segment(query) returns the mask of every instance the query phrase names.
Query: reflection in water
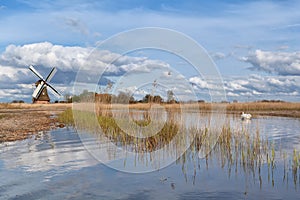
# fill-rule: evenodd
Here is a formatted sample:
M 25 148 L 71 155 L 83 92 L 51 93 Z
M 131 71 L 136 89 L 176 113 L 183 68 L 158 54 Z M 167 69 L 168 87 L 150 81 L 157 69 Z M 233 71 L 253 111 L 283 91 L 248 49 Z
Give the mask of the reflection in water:
M 175 162 L 166 168 L 150 173 L 136 175 L 119 172 L 98 163 L 84 148 L 77 133 L 72 129 L 58 129 L 28 140 L 1 144 L 0 149 L 0 199 L 14 198 L 19 199 L 85 199 L 160 199 L 164 198 L 173 199 L 245 199 L 297 199 L 299 194 L 299 171 L 295 171 L 299 166 L 294 166 L 297 162 L 293 160 L 300 150 L 300 124 L 298 119 L 269 117 L 254 119 L 246 123 L 233 116 L 229 116 L 230 126 L 224 129 L 220 139 L 214 149 L 203 160 L 198 157 L 199 149 L 209 145 L 202 143 L 205 132 L 205 125 L 200 133 L 197 133 L 191 147 Z M 127 164 L 122 159 L 113 161 L 121 166 L 140 167 L 151 163 L 151 159 L 144 157 L 131 158 L 127 157 Z M 86 134 L 85 141 L 96 139 L 93 134 Z M 115 157 L 115 151 L 106 151 L 106 156 Z M 176 145 L 168 148 L 169 153 L 176 152 Z M 97 147 L 90 141 L 91 148 L 96 149 L 101 147 L 100 142 Z M 131 163 L 137 162 L 136 166 Z
M 30 139 L 22 141 L 19 141 L 1 144 L 1 159 L 6 161 L 4 164 L 6 168 L 11 169 L 16 168 L 20 166 L 28 172 L 56 170 L 56 174 L 57 172 L 62 173 L 67 171 L 74 170 L 93 165 L 97 164 L 96 160 L 92 158 L 89 154 L 84 148 L 81 143 L 78 136 L 74 130 L 65 128 L 63 129 L 59 129 L 54 131 L 50 134 L 46 133 L 42 133 Z

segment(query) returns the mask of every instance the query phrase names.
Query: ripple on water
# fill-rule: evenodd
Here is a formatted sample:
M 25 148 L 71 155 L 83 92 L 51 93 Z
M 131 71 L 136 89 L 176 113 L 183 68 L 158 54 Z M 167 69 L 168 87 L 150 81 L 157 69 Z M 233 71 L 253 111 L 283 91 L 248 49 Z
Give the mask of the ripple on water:
M 289 188 L 282 183 L 282 177 L 280 173 L 274 172 L 275 186 L 268 182 L 267 169 L 262 169 L 264 181 L 262 187 L 259 186 L 258 177 L 253 177 L 243 171 L 233 172 L 229 177 L 227 173 L 228 169 L 220 167 L 211 159 L 207 168 L 205 159 L 195 163 L 191 159 L 187 159 L 184 166 L 179 161 L 166 168 L 155 172 L 136 175 L 119 172 L 104 166 L 94 159 L 85 149 L 78 135 L 73 129 L 64 128 L 41 134 L 38 139 L 32 138 L 26 140 L 0 144 L 0 199 L 81 199 L 85 198 L 94 199 L 207 199 L 258 199 L 262 198 L 271 199 L 297 199 L 299 188 L 295 189 L 292 183 Z M 300 124 L 298 119 L 273 117 L 255 118 L 249 122 L 245 123 L 238 118 L 231 118 L 232 127 L 247 128 L 254 133 L 259 128 L 261 135 L 279 145 L 281 150 L 291 151 L 295 148 L 300 151 Z M 196 174 L 192 166 L 199 165 Z M 275 170 L 280 170 L 281 166 L 277 165 Z M 161 181 L 161 177 L 167 177 L 165 181 Z M 89 146 L 89 141 L 84 143 Z M 94 141 L 90 141 L 91 146 Z M 87 136 L 86 140 L 91 139 Z

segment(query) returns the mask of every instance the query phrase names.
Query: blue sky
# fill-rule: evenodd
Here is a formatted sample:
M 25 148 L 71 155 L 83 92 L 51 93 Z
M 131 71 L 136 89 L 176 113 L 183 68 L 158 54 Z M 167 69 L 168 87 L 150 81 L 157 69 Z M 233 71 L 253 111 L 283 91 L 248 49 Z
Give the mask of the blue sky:
M 32 90 L 32 84 L 36 79 L 27 68 L 31 63 L 45 75 L 49 72 L 51 67 L 58 67 L 58 72 L 51 83 L 64 94 L 70 91 L 75 80 L 77 70 L 83 67 L 81 61 L 87 62 L 83 57 L 97 44 L 113 35 L 130 29 L 146 27 L 158 27 L 172 29 L 180 32 L 192 38 L 205 48 L 216 64 L 224 81 L 224 86 L 228 100 L 237 99 L 243 101 L 247 100 L 278 99 L 292 101 L 300 101 L 300 40 L 299 36 L 300 28 L 300 2 L 296 0 L 282 0 L 248 1 L 236 0 L 214 1 L 166 1 L 127 0 L 105 1 L 90 1 L 76 0 L 72 1 L 0 0 L 0 101 L 10 101 L 16 99 L 22 99 L 30 102 Z M 155 62 L 158 66 L 162 66 L 160 74 L 165 72 L 167 64 L 192 84 L 195 91 L 202 98 L 201 93 L 210 87 L 201 77 L 188 70 L 178 71 L 177 65 L 184 63 L 179 61 L 174 56 L 151 51 L 141 51 L 128 56 L 127 63 L 121 63 L 113 67 L 121 67 L 117 72 L 112 70 L 105 78 L 116 82 L 124 73 L 133 70 L 129 67 L 141 64 L 146 69 L 152 68 L 146 64 Z M 141 89 L 135 88 L 136 92 L 142 95 L 148 92 Z M 179 93 L 186 89 L 173 86 Z M 136 58 L 141 56 L 147 59 L 142 61 Z M 105 56 L 112 56 L 113 52 L 108 52 Z M 104 58 L 98 58 L 105 64 Z

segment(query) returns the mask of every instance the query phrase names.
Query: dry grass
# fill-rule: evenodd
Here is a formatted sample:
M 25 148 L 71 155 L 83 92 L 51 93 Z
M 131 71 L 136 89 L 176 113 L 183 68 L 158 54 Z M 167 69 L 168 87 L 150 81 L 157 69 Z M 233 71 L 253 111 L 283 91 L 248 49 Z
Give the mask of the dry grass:
M 297 180 L 298 170 L 300 167 L 300 156 L 299 152 L 295 150 L 293 155 L 287 156 L 283 153 L 277 156 L 274 145 L 267 140 L 261 137 L 259 130 L 252 134 L 242 129 L 233 129 L 229 123 L 220 126 L 217 143 L 212 133 L 217 128 L 207 126 L 200 128 L 195 126 L 189 127 L 183 126 L 171 117 L 165 124 L 162 130 L 155 135 L 150 137 L 142 138 L 135 137 L 123 131 L 116 122 L 114 117 L 129 118 L 121 113 L 120 116 L 113 116 L 110 110 L 111 106 L 105 104 L 103 105 L 98 105 L 97 109 L 96 122 L 95 119 L 95 114 L 87 111 L 72 111 L 71 108 L 60 115 L 59 120 L 64 123 L 75 125 L 72 116 L 76 112 L 77 121 L 76 128 L 89 130 L 98 135 L 100 130 L 93 127 L 100 125 L 101 129 L 101 134 L 103 134 L 118 146 L 130 151 L 139 152 L 142 156 L 145 153 L 150 153 L 165 146 L 170 144 L 174 137 L 179 134 L 181 138 L 177 143 L 171 144 L 174 146 L 169 146 L 169 151 L 176 151 L 187 144 L 187 136 L 194 139 L 194 140 L 188 151 L 181 156 L 176 163 L 181 163 L 184 170 L 187 160 L 192 158 L 196 159 L 193 163 L 197 162 L 199 151 L 205 152 L 206 159 L 215 158 L 222 168 L 227 169 L 230 176 L 232 170 L 237 173 L 241 170 L 248 174 L 253 174 L 254 177 L 258 176 L 258 181 L 262 184 L 263 175 L 261 174 L 262 168 L 267 167 L 268 178 L 274 186 L 274 179 L 273 175 L 276 168 L 276 164 L 281 163 L 284 159 L 284 177 L 293 176 L 294 184 L 298 184 Z M 261 109 L 265 110 L 272 109 L 298 109 L 299 104 L 280 103 L 276 103 L 272 107 L 265 103 L 252 103 L 252 109 Z M 140 115 L 144 115 L 151 105 L 147 104 L 134 104 L 129 106 L 131 108 L 141 110 Z M 163 105 L 168 111 L 171 116 L 178 114 L 177 110 L 179 105 L 174 104 L 172 105 Z M 148 118 L 144 116 L 139 120 L 135 120 L 136 124 L 143 126 L 149 123 Z M 233 104 L 231 108 L 236 110 L 245 109 L 245 104 Z M 188 109 L 192 109 L 198 106 L 206 106 L 208 105 L 192 104 L 183 106 Z M 114 105 L 115 108 L 121 109 L 126 108 L 126 105 Z M 290 175 L 288 169 L 292 169 Z M 143 158 L 140 159 L 142 163 Z
M 0 109 L 11 109 L 20 108 L 20 106 L 15 104 L 7 103 L 0 103 Z
M 300 103 L 298 102 L 293 103 L 291 102 L 250 102 L 246 103 L 191 103 L 169 104 L 159 104 L 162 106 L 166 108 L 175 109 L 180 109 L 181 107 L 185 109 L 195 109 L 197 108 L 203 110 L 211 110 L 212 106 L 220 105 L 225 106 L 226 106 L 228 111 L 243 111 L 247 110 L 252 111 L 262 111 L 283 110 L 296 110 L 300 111 Z M 148 103 L 139 103 L 135 104 L 114 104 L 113 107 L 122 109 L 128 107 L 132 109 L 148 109 L 152 105 L 154 104 Z M 99 107 L 111 107 L 111 104 L 99 104 Z
M 229 111 L 247 111 L 245 110 L 252 111 L 295 111 L 300 111 L 300 103 L 282 102 L 252 102 L 248 103 L 236 103 L 228 104 L 227 109 Z
M 218 106 L 216 105 L 226 106 L 227 111 L 300 111 L 300 103 L 284 102 L 251 102 L 247 103 L 232 103 L 228 104 L 214 103 L 193 103 L 171 104 L 159 104 L 167 109 L 190 109 L 211 110 L 213 106 Z M 59 103 L 55 104 L 38 104 L 16 103 L 0 103 L 0 109 L 28 108 L 34 108 L 41 107 L 45 108 L 50 107 L 48 108 L 55 107 L 71 107 L 73 104 L 63 104 Z M 123 109 L 129 107 L 129 109 L 133 109 L 144 110 L 148 109 L 154 104 L 146 103 L 139 103 L 135 104 L 116 104 L 112 107 L 119 109 Z M 100 109 L 109 109 L 113 106 L 110 104 L 102 104 L 95 104 Z
M 277 116 L 288 117 L 300 118 L 300 103 L 282 102 L 253 102 L 249 103 L 238 103 L 228 104 L 227 108 L 227 112 L 230 113 L 235 113 L 245 111 L 245 112 L 249 112 L 253 115 Z
M 54 110 L 60 108 L 64 108 L 69 107 L 69 108 L 73 105 L 71 104 L 60 103 L 52 104 L 37 104 L 19 103 L 0 103 L 0 109 L 27 109 L 34 108 L 32 109 L 40 108 L 47 109 L 51 110 L 52 109 Z
M 234 113 L 249 112 L 253 115 L 263 115 L 274 116 L 293 117 L 300 118 L 300 103 L 282 102 L 250 102 L 248 103 L 232 103 L 228 104 L 224 103 L 194 103 L 188 104 L 190 103 L 176 104 L 160 104 L 161 108 L 168 110 L 177 111 L 181 110 L 188 111 L 194 111 L 209 112 L 213 110 L 218 111 L 227 111 L 227 113 Z M 96 104 L 96 110 L 98 114 L 105 112 L 111 108 L 116 109 L 128 109 L 145 110 L 149 110 L 152 105 L 156 105 L 158 104 L 142 103 L 132 104 L 127 105 L 123 104 L 113 104 L 115 105 L 107 104 Z

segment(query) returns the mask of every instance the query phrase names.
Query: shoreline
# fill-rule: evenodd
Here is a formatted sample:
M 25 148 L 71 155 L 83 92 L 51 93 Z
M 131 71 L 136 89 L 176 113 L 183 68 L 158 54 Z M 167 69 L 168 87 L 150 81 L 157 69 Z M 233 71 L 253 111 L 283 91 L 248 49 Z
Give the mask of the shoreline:
M 0 143 L 5 142 L 21 140 L 29 138 L 29 137 L 42 131 L 47 131 L 55 128 L 61 125 L 57 122 L 57 115 L 62 112 L 71 107 L 71 104 L 49 104 L 45 105 L 31 104 L 0 104 Z
M 0 143 L 11 141 L 22 140 L 27 138 L 42 131 L 48 131 L 60 127 L 64 127 L 64 124 L 59 122 L 57 116 L 69 108 L 72 108 L 72 104 L 65 104 L 61 103 L 55 104 L 16 104 L 0 104 Z M 268 116 L 285 117 L 300 118 L 300 103 L 249 103 L 238 103 L 236 104 L 221 105 L 227 108 L 226 114 L 234 114 L 239 115 L 243 109 L 244 110 L 250 113 L 254 116 Z M 211 108 L 208 103 L 201 103 L 197 104 L 187 104 L 185 105 L 187 109 L 192 109 L 198 107 L 200 110 L 207 111 Z M 149 108 L 149 104 L 131 104 L 128 106 L 132 109 L 142 109 Z M 166 108 L 173 109 L 179 109 L 179 104 L 165 104 Z M 110 105 L 106 104 L 102 104 L 97 106 L 101 109 L 109 109 Z M 120 109 L 124 108 L 125 105 L 120 105 Z

